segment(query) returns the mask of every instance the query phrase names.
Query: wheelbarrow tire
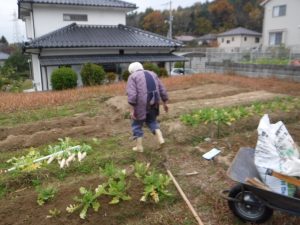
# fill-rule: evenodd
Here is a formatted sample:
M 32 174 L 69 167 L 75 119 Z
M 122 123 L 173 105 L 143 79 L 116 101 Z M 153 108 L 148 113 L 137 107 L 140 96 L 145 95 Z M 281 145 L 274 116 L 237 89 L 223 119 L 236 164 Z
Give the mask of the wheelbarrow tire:
M 263 223 L 270 219 L 273 213 L 273 209 L 270 208 L 263 204 L 260 199 L 256 196 L 250 191 L 244 190 L 243 185 L 239 184 L 238 184 L 231 189 L 228 195 L 228 197 L 233 198 L 237 200 L 242 200 L 240 201 L 230 201 L 229 199 L 228 203 L 229 207 L 235 216 L 236 216 L 241 220 L 245 222 L 249 222 L 256 223 L 258 224 Z M 254 201 L 255 205 L 249 204 L 243 200 L 243 196 L 246 196 Z

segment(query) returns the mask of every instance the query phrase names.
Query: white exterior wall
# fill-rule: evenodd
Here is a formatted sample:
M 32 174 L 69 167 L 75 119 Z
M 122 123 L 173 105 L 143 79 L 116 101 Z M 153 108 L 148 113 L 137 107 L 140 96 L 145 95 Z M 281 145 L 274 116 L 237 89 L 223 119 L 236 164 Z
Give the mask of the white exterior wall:
M 27 34 L 27 38 L 33 38 L 33 34 L 35 34 L 35 38 L 48 33 L 75 22 L 78 24 L 93 25 L 111 25 L 126 24 L 126 9 L 117 9 L 109 8 L 91 7 L 61 6 L 45 5 L 33 5 L 33 18 L 27 17 L 25 21 L 26 25 Z M 88 17 L 88 21 L 63 21 L 63 14 L 86 14 Z M 33 32 L 33 23 L 34 25 L 35 32 Z
M 256 38 L 257 37 L 249 36 L 227 36 L 225 37 L 219 37 L 217 38 L 219 46 L 219 48 L 226 48 L 230 49 L 237 48 L 257 48 L 261 46 L 262 42 L 262 38 L 260 37 L 258 38 L 260 38 L 258 43 L 255 42 Z M 244 38 L 246 37 L 247 39 L 245 42 Z M 222 39 L 224 39 L 224 42 L 222 42 Z M 228 41 L 229 43 L 226 42 Z M 235 40 L 232 40 L 233 39 Z
M 263 45 L 267 47 L 269 44 L 269 32 L 283 32 L 283 42 L 287 48 L 288 47 L 300 45 L 300 0 L 271 0 L 265 4 L 264 18 L 263 31 Z M 273 17 L 273 6 L 286 5 L 286 16 Z
M 30 56 L 32 56 L 32 69 L 34 81 L 34 85 L 37 91 L 41 91 L 43 90 L 41 76 L 40 64 L 39 60 L 38 55 L 34 55 L 36 54 Z
M 25 22 L 26 30 L 26 35 L 28 39 L 33 39 L 34 37 L 33 29 L 33 25 L 32 21 L 33 21 L 31 16 L 27 17 L 24 18 Z M 32 13 L 31 14 L 32 16 Z

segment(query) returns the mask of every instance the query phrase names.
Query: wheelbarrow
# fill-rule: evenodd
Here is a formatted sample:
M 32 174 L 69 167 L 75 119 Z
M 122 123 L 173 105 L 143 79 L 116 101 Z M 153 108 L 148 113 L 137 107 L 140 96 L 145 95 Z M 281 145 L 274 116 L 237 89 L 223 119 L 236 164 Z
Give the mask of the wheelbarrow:
M 286 196 L 269 190 L 262 185 L 254 185 L 249 183 L 249 178 L 254 179 L 261 179 L 254 163 L 254 149 L 250 148 L 241 148 L 235 157 L 229 169 L 228 168 L 227 174 L 230 178 L 239 183 L 229 190 L 223 190 L 220 195 L 227 200 L 230 209 L 234 215 L 244 222 L 250 222 L 259 224 L 265 222 L 270 219 L 273 213 L 273 210 L 279 210 L 293 215 L 300 216 L 300 199 L 298 198 Z M 269 170 L 268 175 L 272 175 L 288 182 L 292 179 L 291 183 L 300 185 L 297 179 L 289 177 L 273 172 Z

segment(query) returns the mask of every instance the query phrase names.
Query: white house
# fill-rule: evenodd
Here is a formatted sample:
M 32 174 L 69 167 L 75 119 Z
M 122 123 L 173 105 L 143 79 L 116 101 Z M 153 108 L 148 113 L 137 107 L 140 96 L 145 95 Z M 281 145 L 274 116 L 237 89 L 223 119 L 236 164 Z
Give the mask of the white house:
M 263 46 L 269 47 L 270 46 L 278 46 L 282 44 L 287 47 L 300 46 L 300 0 L 264 0 L 261 4 L 264 8 L 263 36 Z
M 4 65 L 5 61 L 9 58 L 9 55 L 3 52 L 0 52 L 0 67 Z
M 174 40 L 168 39 L 162 36 L 142 30 L 137 28 L 126 26 L 126 13 L 136 9 L 136 5 L 127 2 L 116 0 L 18 0 L 19 18 L 25 21 L 26 27 L 27 37 L 31 41 L 24 43 L 24 52 L 31 55 L 34 83 L 38 91 L 47 90 L 51 90 L 51 74 L 54 69 L 61 66 L 70 66 L 78 73 L 78 85 L 82 85 L 81 78 L 79 73 L 83 64 L 88 62 L 101 64 L 107 72 L 115 72 L 119 74 L 127 67 L 128 63 L 135 61 L 148 62 L 157 62 L 162 66 L 166 66 L 167 62 L 184 61 L 183 57 L 176 56 L 171 53 L 182 46 L 181 42 Z
M 262 34 L 242 27 L 238 27 L 238 28 L 233 29 L 217 35 L 217 39 L 219 47 L 229 51 L 232 51 L 240 49 L 255 49 L 260 47 L 262 43 Z

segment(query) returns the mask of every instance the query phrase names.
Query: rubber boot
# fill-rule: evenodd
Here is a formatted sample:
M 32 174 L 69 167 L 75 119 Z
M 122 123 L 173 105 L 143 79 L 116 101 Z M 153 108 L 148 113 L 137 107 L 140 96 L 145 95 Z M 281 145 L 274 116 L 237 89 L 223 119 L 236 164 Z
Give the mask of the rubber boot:
M 163 139 L 162 133 L 160 129 L 156 129 L 155 132 L 155 134 L 160 145 L 163 145 L 165 142 L 164 137 Z
M 133 147 L 132 150 L 135 151 L 139 152 L 143 152 L 142 139 L 142 137 L 138 137 L 136 140 L 136 147 Z

